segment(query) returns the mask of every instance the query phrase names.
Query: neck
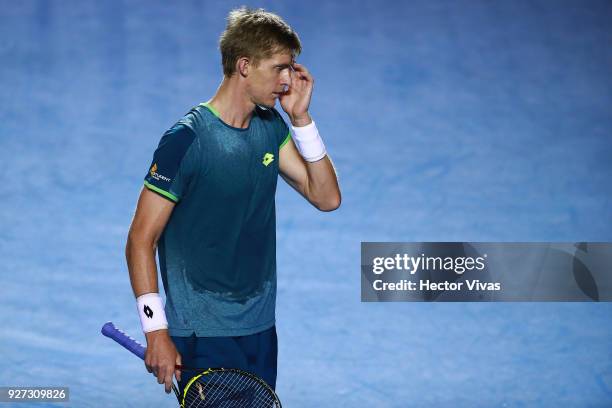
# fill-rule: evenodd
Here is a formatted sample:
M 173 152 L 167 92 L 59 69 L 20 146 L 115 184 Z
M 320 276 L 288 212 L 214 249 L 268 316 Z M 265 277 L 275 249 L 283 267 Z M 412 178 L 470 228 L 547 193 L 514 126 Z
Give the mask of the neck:
M 247 128 L 249 124 L 255 105 L 250 99 L 244 89 L 244 84 L 240 82 L 237 74 L 229 78 L 224 76 L 220 85 L 212 99 L 208 101 L 208 104 L 218 111 L 221 119 L 226 123 L 231 126 L 239 128 Z

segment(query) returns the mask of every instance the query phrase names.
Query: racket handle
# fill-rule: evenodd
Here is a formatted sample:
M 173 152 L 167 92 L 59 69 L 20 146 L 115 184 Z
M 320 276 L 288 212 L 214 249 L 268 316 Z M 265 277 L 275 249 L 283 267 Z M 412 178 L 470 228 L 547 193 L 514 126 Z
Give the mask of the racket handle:
M 128 336 L 123 332 L 115 327 L 112 322 L 108 322 L 104 324 L 101 330 L 102 334 L 112 339 L 137 356 L 144 360 L 145 356 L 145 349 L 142 345 L 132 338 Z

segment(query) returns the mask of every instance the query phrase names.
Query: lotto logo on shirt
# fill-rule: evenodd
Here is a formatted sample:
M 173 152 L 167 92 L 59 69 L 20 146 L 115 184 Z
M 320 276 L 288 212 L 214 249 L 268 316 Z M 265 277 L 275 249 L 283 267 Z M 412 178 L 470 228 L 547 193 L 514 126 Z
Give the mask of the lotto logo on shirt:
M 157 173 L 157 165 L 158 164 L 154 163 L 150 170 L 150 174 L 155 180 L 159 180 L 169 182 L 172 180 L 169 178 L 164 176 Z
M 266 153 L 263 158 L 263 159 L 262 163 L 266 166 L 268 166 L 274 159 L 274 155 L 270 153 Z

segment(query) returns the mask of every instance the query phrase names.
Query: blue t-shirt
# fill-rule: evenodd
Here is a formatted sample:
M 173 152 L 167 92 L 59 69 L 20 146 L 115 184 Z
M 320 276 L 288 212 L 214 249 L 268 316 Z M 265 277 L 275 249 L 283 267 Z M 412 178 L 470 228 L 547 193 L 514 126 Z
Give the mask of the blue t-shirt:
M 256 107 L 247 129 L 235 128 L 222 121 L 215 110 L 204 103 L 196 106 L 163 135 L 145 179 L 145 187 L 177 203 L 158 243 L 159 266 L 166 295 L 165 309 L 169 325 L 169 333 L 173 336 L 190 336 L 194 331 L 197 336 L 242 336 L 262 331 L 275 324 L 276 262 L 275 195 L 277 182 L 279 149 L 289 140 L 290 134 L 287 125 L 275 109 Z

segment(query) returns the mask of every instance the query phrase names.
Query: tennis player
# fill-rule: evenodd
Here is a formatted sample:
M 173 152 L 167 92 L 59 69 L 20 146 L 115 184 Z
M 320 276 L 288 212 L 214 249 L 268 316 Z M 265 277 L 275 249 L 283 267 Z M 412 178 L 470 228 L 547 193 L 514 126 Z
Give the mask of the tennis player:
M 301 50 L 300 40 L 291 27 L 274 13 L 244 8 L 230 11 L 226 28 L 219 39 L 224 76 L 216 94 L 207 102 L 194 107 L 163 135 L 148 169 L 128 236 L 126 255 L 131 282 L 147 342 L 145 366 L 170 393 L 173 374 L 182 390 L 189 379 L 188 372 L 175 369 L 176 364 L 200 368 L 217 367 L 236 368 L 252 372 L 275 388 L 277 368 L 277 341 L 275 325 L 276 269 L 275 196 L 278 174 L 320 211 L 332 211 L 340 206 L 341 196 L 334 168 L 309 110 L 314 80 L 305 66 L 294 61 Z M 158 292 L 156 249 L 166 298 L 165 307 Z M 291 121 L 291 131 L 274 107 L 277 99 Z M 317 248 L 302 248 L 303 257 L 314 256 Z

